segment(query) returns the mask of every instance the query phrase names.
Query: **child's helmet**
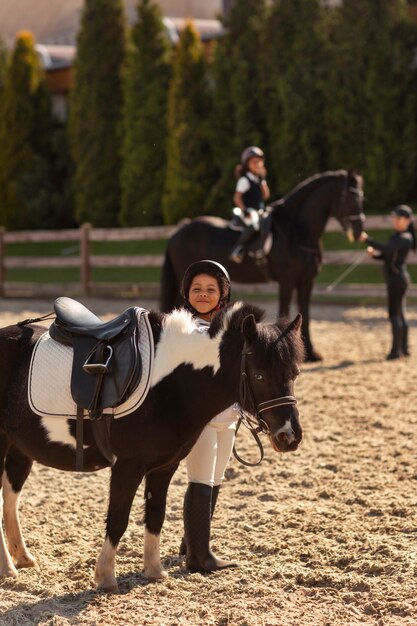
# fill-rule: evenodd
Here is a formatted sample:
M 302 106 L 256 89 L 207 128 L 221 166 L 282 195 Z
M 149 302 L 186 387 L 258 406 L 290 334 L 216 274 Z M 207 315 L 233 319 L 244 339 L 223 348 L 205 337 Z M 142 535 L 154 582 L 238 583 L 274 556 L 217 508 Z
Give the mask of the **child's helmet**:
M 246 165 L 250 158 L 255 157 L 263 158 L 265 157 L 264 153 L 262 149 L 256 146 L 252 146 L 245 148 L 245 149 L 242 153 L 241 157 L 241 161 L 242 165 Z
M 189 304 L 188 297 L 189 291 L 194 277 L 200 274 L 207 274 L 215 278 L 218 283 L 221 295 L 217 307 L 220 308 L 227 304 L 230 300 L 231 294 L 231 282 L 230 277 L 226 269 L 218 262 L 206 259 L 192 263 L 186 270 L 183 277 L 181 288 L 181 294 L 184 299 L 185 304 L 188 309 L 194 313 L 193 307 Z

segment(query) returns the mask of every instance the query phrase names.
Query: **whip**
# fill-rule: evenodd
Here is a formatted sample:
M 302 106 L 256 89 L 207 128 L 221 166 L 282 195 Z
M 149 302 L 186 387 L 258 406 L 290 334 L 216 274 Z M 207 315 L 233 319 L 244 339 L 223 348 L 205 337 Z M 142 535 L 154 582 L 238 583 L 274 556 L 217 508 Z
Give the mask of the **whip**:
M 367 256 L 367 253 L 365 253 L 352 263 L 329 285 L 328 285 L 326 289 L 326 293 L 329 293 L 347 276 L 359 265 L 364 261 Z

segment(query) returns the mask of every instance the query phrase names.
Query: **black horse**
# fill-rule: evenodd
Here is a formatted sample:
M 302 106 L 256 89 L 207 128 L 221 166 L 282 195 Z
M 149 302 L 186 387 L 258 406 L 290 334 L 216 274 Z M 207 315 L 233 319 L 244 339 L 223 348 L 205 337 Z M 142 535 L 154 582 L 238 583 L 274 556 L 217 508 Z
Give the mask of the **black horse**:
M 270 216 L 273 244 L 263 264 L 247 255 L 242 264 L 237 264 L 229 260 L 229 255 L 238 238 L 238 232 L 232 229 L 229 222 L 215 217 L 205 217 L 197 218 L 180 228 L 170 239 L 167 245 L 162 274 L 160 310 L 167 312 L 182 302 L 179 293 L 180 281 L 189 263 L 206 258 L 211 258 L 225 265 L 229 272 L 232 280 L 238 283 L 263 283 L 271 280 L 280 283 L 279 316 L 287 316 L 289 312 L 293 291 L 297 290 L 298 308 L 303 318 L 302 333 L 305 343 L 307 360 L 314 361 L 321 358 L 312 345 L 309 329 L 309 309 L 314 280 L 320 269 L 322 259 L 321 238 L 328 220 L 332 216 L 337 218 L 348 235 L 356 241 L 363 229 L 363 181 L 360 175 L 350 171 L 341 170 L 326 172 L 313 176 L 301 183 L 283 198 L 273 203 Z
M 112 466 L 105 540 L 96 565 L 95 581 L 98 587 L 108 591 L 117 591 L 115 572 L 116 549 L 126 529 L 133 499 L 141 480 L 145 477 L 145 514 L 144 571 L 150 579 L 163 578 L 166 574 L 161 565 L 159 546 L 160 531 L 164 520 L 168 486 L 179 463 L 189 452 L 207 422 L 239 398 L 244 409 L 256 417 L 275 450 L 285 452 L 297 449 L 302 437 L 293 386 L 303 354 L 299 314 L 291 323 L 267 324 L 262 322 L 264 312 L 255 306 L 238 302 L 216 313 L 207 333 L 199 333 L 190 314 L 182 309 L 165 316 L 158 312 L 148 312 L 155 348 L 155 355 L 149 392 L 141 406 L 129 414 L 111 422 L 110 444 L 115 460 Z M 10 326 L 0 331 L 0 576 L 17 576 L 16 567 L 32 567 L 36 561 L 28 551 L 21 533 L 17 509 L 19 496 L 34 461 L 61 470 L 75 470 L 75 420 L 51 416 L 54 424 L 32 412 L 28 400 L 28 372 L 36 340 L 47 331 L 42 326 L 29 324 L 25 326 Z M 96 445 L 89 420 L 84 419 L 84 471 L 93 471 L 110 466 Z M 3 517 L 7 544 L 2 530 Z

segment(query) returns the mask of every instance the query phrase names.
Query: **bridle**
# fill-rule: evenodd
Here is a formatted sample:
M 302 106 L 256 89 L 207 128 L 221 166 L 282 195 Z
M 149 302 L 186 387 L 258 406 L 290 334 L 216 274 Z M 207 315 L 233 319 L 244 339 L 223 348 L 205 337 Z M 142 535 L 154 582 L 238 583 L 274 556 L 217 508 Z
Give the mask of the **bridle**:
M 344 210 L 347 204 L 348 194 L 355 196 L 358 200 L 362 200 L 364 196 L 363 190 L 350 185 L 346 182 L 342 190 L 340 204 L 340 219 L 345 225 L 350 224 L 355 221 L 361 221 L 363 224 L 365 220 L 365 214 L 362 212 L 351 214 L 347 211 L 344 215 Z
M 257 404 L 247 371 L 247 356 L 252 354 L 245 341 L 241 356 L 240 371 L 239 402 L 240 408 L 238 422 L 236 428 L 236 436 L 241 424 L 249 429 L 259 448 L 260 452 L 260 457 L 258 461 L 253 463 L 243 460 L 238 454 L 234 443 L 233 454 L 238 461 L 247 466 L 255 466 L 260 464 L 264 456 L 264 449 L 258 433 L 262 432 L 268 435 L 271 434 L 269 426 L 265 420 L 261 416 L 262 412 L 277 407 L 289 405 L 296 405 L 297 401 L 295 397 L 291 395 L 282 396 L 258 403 Z M 245 409 L 242 407 L 249 407 Z

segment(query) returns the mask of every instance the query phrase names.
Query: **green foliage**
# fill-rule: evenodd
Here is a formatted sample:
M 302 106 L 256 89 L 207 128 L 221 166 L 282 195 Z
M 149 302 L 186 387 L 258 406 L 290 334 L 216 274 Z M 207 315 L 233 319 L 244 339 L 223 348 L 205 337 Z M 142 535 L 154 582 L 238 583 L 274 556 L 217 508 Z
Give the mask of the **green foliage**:
M 323 125 L 323 113 L 322 74 L 325 61 L 324 50 L 324 17 L 321 0 L 275 0 L 264 23 L 262 42 L 262 97 L 260 101 L 265 114 L 269 141 L 269 177 L 271 186 L 281 195 L 309 176 L 323 170 L 326 140 Z
M 160 9 L 150 0 L 142 0 L 138 12 L 139 19 L 132 31 L 132 42 L 128 51 L 124 85 L 125 100 L 123 126 L 124 134 L 122 155 L 123 159 L 121 180 L 122 186 L 122 199 L 119 220 L 122 226 L 140 226 L 162 224 L 162 194 L 165 178 L 166 167 L 167 115 L 167 100 L 171 68 L 171 47 L 166 34 Z
M 122 68 L 125 52 L 125 25 L 122 0 L 86 0 L 77 41 L 77 55 L 75 65 L 75 81 L 70 100 L 69 133 L 70 147 L 75 166 L 74 187 L 76 210 L 76 217 L 79 222 L 89 221 L 96 226 L 116 226 L 120 206 L 121 128 L 122 94 Z
M 183 216 L 192 217 L 201 214 L 205 204 L 207 192 L 212 179 L 212 162 L 208 143 L 207 120 L 210 109 L 205 60 L 201 43 L 193 26 L 190 22 L 182 31 L 173 66 L 173 77 L 170 85 L 168 103 L 168 125 L 167 170 L 163 200 L 163 210 L 166 223 L 174 223 Z
M 23 31 L 17 37 L 7 68 L 4 84 L 0 121 L 0 223 L 11 229 L 18 229 L 36 227 L 37 223 L 31 213 L 30 199 L 25 184 L 26 180 L 38 170 L 39 174 L 37 187 L 41 193 L 46 183 L 43 163 L 51 130 L 53 126 L 50 99 L 44 74 L 35 51 L 33 35 Z
M 324 92 L 326 105 L 326 131 L 329 147 L 329 165 L 333 167 L 356 167 L 363 173 L 366 187 L 367 207 L 377 212 L 388 209 L 394 203 L 411 201 L 415 195 L 414 175 L 417 155 L 416 118 L 416 80 L 415 53 L 417 42 L 417 27 L 409 21 L 403 10 L 403 2 L 395 0 L 389 3 L 383 0 L 350 0 L 335 11 L 331 34 L 331 61 L 328 66 L 327 87 Z
M 267 141 L 264 116 L 261 101 L 260 67 L 262 63 L 263 53 L 261 46 L 261 36 L 265 13 L 265 0 L 236 0 L 230 13 L 224 21 L 226 35 L 217 43 L 212 64 L 213 91 L 209 138 L 213 153 L 213 164 L 215 168 L 216 179 L 208 198 L 208 205 L 211 211 L 218 214 L 229 215 L 232 207 L 232 199 L 235 183 L 234 170 L 240 159 L 240 154 L 247 145 L 259 145 L 267 149 Z

